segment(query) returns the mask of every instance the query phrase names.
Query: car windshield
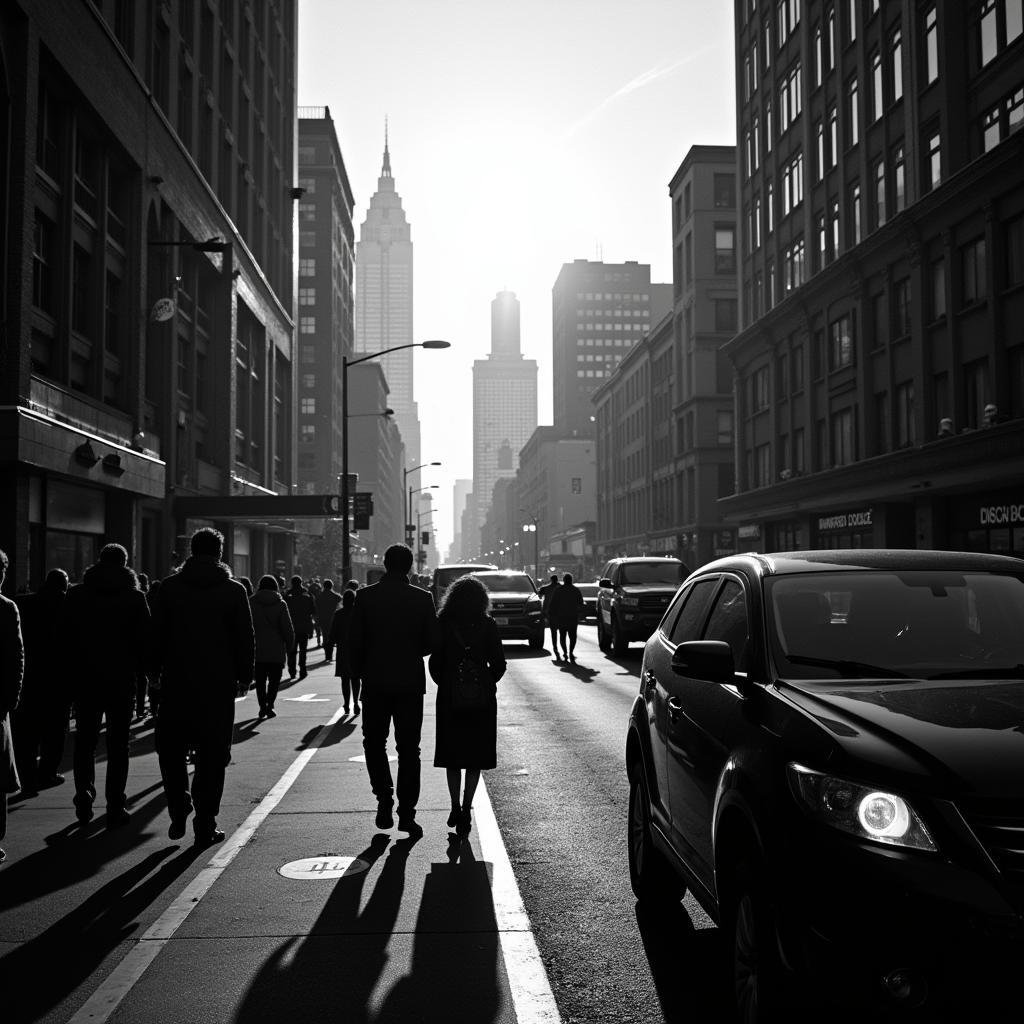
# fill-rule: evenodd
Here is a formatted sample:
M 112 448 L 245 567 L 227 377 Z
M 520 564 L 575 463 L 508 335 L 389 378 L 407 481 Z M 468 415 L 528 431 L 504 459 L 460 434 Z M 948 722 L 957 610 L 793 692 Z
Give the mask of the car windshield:
M 515 593 L 523 593 L 528 594 L 533 593 L 534 589 L 528 576 L 521 574 L 490 574 L 477 576 L 490 592 Z
M 630 563 L 622 565 L 620 579 L 621 584 L 665 584 L 676 586 L 684 579 L 684 567 L 676 562 L 664 561 L 666 562 L 650 562 Z
M 767 602 L 771 650 L 781 677 L 797 679 L 930 678 L 1024 678 L 1024 576 L 979 572 L 853 570 L 781 576 L 767 580 Z

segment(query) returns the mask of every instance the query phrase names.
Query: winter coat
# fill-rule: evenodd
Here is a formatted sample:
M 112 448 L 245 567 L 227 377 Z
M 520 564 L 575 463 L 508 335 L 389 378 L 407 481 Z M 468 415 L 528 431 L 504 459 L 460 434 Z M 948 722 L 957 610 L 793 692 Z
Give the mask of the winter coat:
M 341 595 L 335 590 L 323 590 L 315 599 L 316 614 L 321 632 L 325 633 L 329 632 L 335 612 L 341 603 Z
M 291 618 L 295 634 L 310 637 L 316 632 L 315 616 L 316 610 L 314 598 L 305 588 L 299 589 L 290 589 L 284 596 Z
M 287 655 L 287 651 L 295 645 L 295 635 L 287 604 L 279 592 L 275 590 L 257 590 L 249 600 L 253 621 L 255 636 L 255 662 L 285 664 Z
M 187 559 L 179 571 L 163 580 L 154 605 L 153 658 L 156 668 L 163 671 L 161 702 L 179 699 L 192 706 L 232 706 L 239 686 L 248 686 L 253 676 L 255 639 L 249 600 L 242 584 L 233 579 L 230 568 L 213 556 L 192 556 Z
M 64 603 L 63 628 L 67 669 L 71 673 L 72 696 L 77 700 L 88 697 L 100 686 L 108 693 L 111 689 L 127 697 L 134 695 L 137 676 L 145 667 L 150 637 L 150 615 L 145 597 L 139 588 L 136 575 L 130 568 L 96 563 L 86 570 L 82 583 L 71 588 Z
M 555 594 L 560 588 L 561 584 L 554 582 L 550 582 L 539 588 L 538 594 L 542 599 L 542 611 L 547 618 L 550 612 L 550 605 Z
M 425 693 L 426 676 L 423 659 L 434 650 L 437 624 L 433 601 L 430 593 L 410 584 L 406 576 L 388 572 L 377 583 L 357 590 L 349 633 L 353 674 L 362 680 L 364 695 L 408 696 Z
M 10 712 L 18 706 L 24 671 L 24 653 L 18 608 L 13 601 L 0 595 L 0 799 L 6 799 L 6 794 L 17 792 L 21 788 L 17 771 L 10 725 Z
M 339 606 L 333 617 L 327 636 L 327 641 L 335 646 L 335 676 L 351 675 L 352 671 L 351 656 L 351 647 L 349 633 L 352 616 L 352 607 Z
M 20 614 L 25 656 L 25 666 L 21 707 L 44 707 L 52 705 L 54 701 L 69 699 L 67 676 L 62 657 L 64 616 L 66 593 L 45 583 L 37 593 L 19 595 L 15 599 Z
M 584 602 L 582 594 L 574 584 L 568 583 L 562 583 L 553 593 L 547 613 L 550 624 L 558 628 L 566 629 L 577 623 L 584 612 Z

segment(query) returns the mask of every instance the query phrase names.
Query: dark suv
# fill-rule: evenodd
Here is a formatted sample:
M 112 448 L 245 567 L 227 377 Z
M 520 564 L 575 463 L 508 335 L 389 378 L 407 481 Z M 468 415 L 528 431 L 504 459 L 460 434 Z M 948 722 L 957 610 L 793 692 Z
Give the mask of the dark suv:
M 600 650 L 620 656 L 626 653 L 630 642 L 646 641 L 656 627 L 670 601 L 688 572 L 687 567 L 679 559 L 664 557 L 623 557 L 610 560 L 602 571 L 596 602 L 597 633 Z
M 734 556 L 705 565 L 686 580 L 645 649 L 638 694 L 630 718 L 625 759 L 630 783 L 628 847 L 632 887 L 641 901 L 677 901 L 687 887 L 726 934 L 740 1018 L 749 1022 L 780 1020 L 798 990 L 863 1008 L 868 1016 L 929 1016 L 964 1003 L 977 1019 L 998 1020 L 1013 999 L 1019 1015 L 1024 927 L 1024 562 L 1008 557 L 950 552 L 853 550 Z

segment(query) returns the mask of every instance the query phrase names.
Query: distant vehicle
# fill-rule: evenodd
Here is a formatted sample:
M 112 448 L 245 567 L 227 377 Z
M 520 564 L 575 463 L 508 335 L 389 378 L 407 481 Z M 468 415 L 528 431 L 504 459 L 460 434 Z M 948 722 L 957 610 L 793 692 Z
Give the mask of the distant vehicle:
M 434 571 L 430 591 L 434 599 L 435 607 L 439 607 L 444 594 L 452 582 L 462 576 L 479 571 L 497 570 L 497 565 L 484 563 L 476 564 L 465 564 L 457 563 L 440 565 Z
M 471 573 L 489 590 L 491 601 L 491 615 L 495 622 L 502 640 L 511 639 L 527 640 L 531 649 L 543 648 L 544 626 L 542 602 L 532 578 L 526 572 L 510 571 L 479 571 Z
M 723 932 L 722 955 L 731 968 L 739 1020 L 752 1024 L 799 1019 L 787 1011 L 808 998 L 856 1009 L 856 1021 L 1020 1020 L 1020 968 L 1024 960 L 1024 636 L 1024 562 L 1010 557 L 942 551 L 860 550 L 735 555 L 706 564 L 686 580 L 645 648 L 639 687 L 628 722 L 625 762 L 629 780 L 628 857 L 631 884 L 638 899 L 655 907 L 676 903 L 687 888 Z
M 582 595 L 584 603 L 584 618 L 596 618 L 597 612 L 597 599 L 599 588 L 599 583 L 595 581 L 587 583 L 576 583 L 575 585 Z
M 688 574 L 687 566 L 678 559 L 661 557 L 621 557 L 609 561 L 602 570 L 597 601 L 597 631 L 600 650 L 620 656 L 626 653 L 630 642 L 646 641 L 653 633 L 676 591 Z

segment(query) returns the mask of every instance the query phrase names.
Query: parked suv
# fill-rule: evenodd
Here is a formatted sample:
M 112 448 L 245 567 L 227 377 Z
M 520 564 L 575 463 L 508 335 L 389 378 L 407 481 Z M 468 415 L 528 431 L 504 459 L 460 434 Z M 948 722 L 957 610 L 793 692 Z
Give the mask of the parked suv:
M 674 902 L 687 888 L 724 931 L 741 1019 L 750 1023 L 783 1020 L 795 992 L 858 1007 L 858 1019 L 934 1019 L 933 1013 L 962 1005 L 975 1020 L 1020 1019 L 1021 969 L 1024 958 L 1024 563 L 1011 557 L 947 552 L 850 550 L 734 556 L 709 563 L 688 578 L 647 644 L 627 734 L 629 872 L 634 892 L 641 901 Z M 1012 1001 L 1018 1016 L 1002 1015 Z
M 650 637 L 688 571 L 686 565 L 676 558 L 658 557 L 623 557 L 610 560 L 601 573 L 596 609 L 598 642 L 601 650 L 620 656 L 626 653 L 630 642 L 646 641 Z

